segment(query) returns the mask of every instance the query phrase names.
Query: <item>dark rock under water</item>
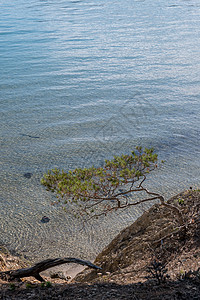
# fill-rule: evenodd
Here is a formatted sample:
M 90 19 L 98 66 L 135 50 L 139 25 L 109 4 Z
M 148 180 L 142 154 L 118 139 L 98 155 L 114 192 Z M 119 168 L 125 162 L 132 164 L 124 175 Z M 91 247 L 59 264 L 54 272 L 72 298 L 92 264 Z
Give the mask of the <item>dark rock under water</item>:
M 24 173 L 24 175 L 23 176 L 28 179 L 30 179 L 32 177 L 33 173 L 31 173 L 27 172 L 29 173 Z
M 42 223 L 46 223 L 50 221 L 50 219 L 48 217 L 44 216 L 43 216 L 41 220 Z

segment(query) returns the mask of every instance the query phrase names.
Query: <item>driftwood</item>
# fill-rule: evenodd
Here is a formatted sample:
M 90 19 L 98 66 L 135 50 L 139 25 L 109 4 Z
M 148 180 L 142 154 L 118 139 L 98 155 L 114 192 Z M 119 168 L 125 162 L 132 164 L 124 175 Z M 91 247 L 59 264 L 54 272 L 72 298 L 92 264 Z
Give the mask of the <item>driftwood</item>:
M 0 278 L 7 281 L 10 281 L 26 277 L 30 277 L 31 276 L 35 277 L 38 281 L 43 282 L 45 281 L 41 276 L 39 273 L 48 269 L 62 264 L 69 263 L 75 263 L 89 267 L 95 269 L 101 269 L 101 268 L 93 264 L 89 261 L 83 260 L 76 258 L 56 258 L 54 259 L 48 259 L 40 262 L 29 268 L 25 268 L 14 270 L 0 272 Z

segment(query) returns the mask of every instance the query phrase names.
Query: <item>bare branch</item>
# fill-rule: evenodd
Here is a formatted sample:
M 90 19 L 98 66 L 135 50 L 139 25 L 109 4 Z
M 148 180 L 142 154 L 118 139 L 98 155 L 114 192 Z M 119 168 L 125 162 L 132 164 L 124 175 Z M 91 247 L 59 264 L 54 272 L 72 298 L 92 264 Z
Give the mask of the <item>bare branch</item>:
M 40 262 L 29 268 L 25 268 L 21 269 L 13 270 L 2 272 L 0 272 L 0 278 L 7 281 L 13 281 L 11 280 L 27 277 L 33 276 L 34 277 L 38 280 L 42 282 L 46 281 L 41 277 L 39 273 L 48 269 L 62 264 L 69 263 L 76 263 L 82 265 L 84 265 L 90 268 L 97 269 L 102 269 L 89 261 L 83 260 L 76 258 L 56 258 L 54 259 L 50 259 L 44 260 Z

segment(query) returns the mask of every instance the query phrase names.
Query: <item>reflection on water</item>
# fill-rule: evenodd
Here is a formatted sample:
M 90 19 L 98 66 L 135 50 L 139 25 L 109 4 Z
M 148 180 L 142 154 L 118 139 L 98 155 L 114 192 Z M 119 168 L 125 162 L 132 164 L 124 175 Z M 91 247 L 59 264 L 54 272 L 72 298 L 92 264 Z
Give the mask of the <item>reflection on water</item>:
M 110 158 L 116 154 L 129 152 L 137 145 L 154 146 L 160 157 L 166 161 L 162 169 L 157 171 L 147 183 L 151 189 L 164 193 L 166 198 L 190 186 L 199 185 L 199 142 L 200 108 L 199 104 L 200 86 L 199 72 L 200 68 L 199 49 L 200 5 L 198 0 L 185 1 L 181 0 L 159 1 L 111 1 L 57 1 L 21 0 L 9 2 L 3 0 L 1 5 L 0 32 L 0 72 L 1 154 L 1 242 L 34 259 L 41 257 L 72 255 L 92 259 L 119 230 L 131 223 L 145 207 L 130 211 L 126 211 L 98 221 L 81 231 L 81 223 L 57 207 L 49 205 L 55 198 L 40 186 L 40 179 L 47 170 L 55 167 L 69 169 L 90 164 L 102 165 L 105 158 Z M 47 216 L 50 221 L 46 223 L 41 222 L 42 216 Z

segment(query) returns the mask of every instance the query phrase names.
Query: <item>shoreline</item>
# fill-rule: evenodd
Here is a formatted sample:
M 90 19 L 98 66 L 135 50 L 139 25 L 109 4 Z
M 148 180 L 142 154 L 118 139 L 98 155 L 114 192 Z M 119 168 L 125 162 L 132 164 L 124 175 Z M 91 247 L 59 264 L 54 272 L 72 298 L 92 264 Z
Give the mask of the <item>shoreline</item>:
M 11 257 L 15 259 L 18 262 L 20 262 L 20 264 L 29 266 L 41 261 L 45 259 L 44 258 L 33 260 L 30 258 L 31 253 L 27 256 L 22 253 L 23 252 L 18 252 L 14 249 L 9 247 L 3 243 L 1 241 L 0 243 L 0 254 L 6 255 L 11 258 Z M 64 265 L 61 265 L 57 267 L 52 268 L 53 270 L 58 271 L 58 268 L 64 273 L 72 279 L 79 273 L 83 271 L 86 267 L 80 265 L 74 264 L 68 264 Z M 143 213 L 149 210 L 149 207 L 145 208 L 140 214 L 133 222 L 134 224 L 143 214 Z M 126 225 L 125 227 L 121 229 L 119 233 L 112 238 L 111 241 L 127 227 Z M 95 257 L 97 257 L 102 250 L 92 259 L 88 259 L 93 263 L 95 261 Z M 195 184 L 191 190 L 192 191 L 194 191 L 199 188 Z M 178 193 L 178 194 L 172 197 L 170 197 L 168 201 L 173 198 L 174 198 L 181 193 Z M 48 276 L 49 272 L 50 271 L 45 271 L 44 274 Z M 55 256 L 51 255 L 53 256 L 47 258 L 54 258 L 59 256 Z M 67 257 L 75 257 L 72 255 L 67 255 Z M 81 258 L 81 257 L 75 255 L 76 258 Z M 151 206 L 155 205 L 154 204 L 153 202 Z M 63 255 L 59 257 L 64 257 Z M 85 258 L 83 258 L 83 259 L 87 259 Z
M 195 190 L 187 190 L 171 198 L 168 203 L 176 204 L 181 211 L 184 217 L 184 221 L 187 226 L 187 232 L 184 238 L 179 230 L 175 232 L 173 227 L 178 225 L 177 221 L 173 213 L 168 210 L 164 207 L 156 204 L 148 210 L 131 225 L 123 229 L 112 241 L 96 258 L 94 264 L 103 269 L 99 272 L 88 269 L 79 273 L 80 268 L 85 269 L 84 267 L 71 264 L 67 266 L 63 265 L 54 268 L 61 272 L 67 270 L 68 278 L 54 277 L 55 278 L 44 277 L 46 283 L 42 284 L 32 277 L 22 278 L 21 282 L 14 281 L 8 282 L 0 279 L 0 295 L 5 299 L 37 299 L 38 295 L 43 299 L 68 299 L 72 300 L 81 299 L 123 299 L 132 300 L 134 295 L 141 300 L 152 299 L 159 300 L 165 298 L 166 300 L 177 299 L 176 295 L 184 295 L 183 299 L 197 300 L 200 293 L 199 274 L 200 276 L 200 238 L 199 240 L 200 226 L 199 220 L 200 212 L 200 189 Z M 159 283 L 156 277 L 147 277 L 147 267 L 151 265 L 153 260 L 157 259 L 166 269 L 167 274 L 169 278 Z M 6 267 L 2 268 L 3 263 L 9 263 L 7 270 L 12 270 L 15 264 L 15 269 L 19 268 L 21 262 L 18 257 L 9 256 L 6 247 L 1 246 L 0 249 L 4 251 L 4 258 L 0 254 L 1 272 Z M 160 243 L 160 236 L 164 237 L 164 244 Z M 69 274 L 73 275 L 79 274 L 74 278 L 69 278 Z
M 64 224 L 66 228 L 69 227 L 69 222 L 74 223 L 67 220 L 67 215 L 64 211 L 63 215 L 59 210 L 44 214 L 48 215 L 51 219 L 49 223 L 45 224 L 40 224 L 41 217 L 36 217 L 39 221 L 35 224 L 35 219 L 32 220 L 31 226 L 37 226 L 33 231 L 40 230 L 38 236 L 42 246 L 40 249 L 35 247 L 32 255 L 32 251 L 28 249 L 30 245 L 34 247 L 35 243 L 30 242 L 29 238 L 22 240 L 22 248 L 26 250 L 16 251 L 11 245 L 12 241 L 14 241 L 14 246 L 20 248 L 18 239 L 13 238 L 18 235 L 12 234 L 11 239 L 11 243 L 8 245 L 3 242 L 1 237 L 0 245 L 4 245 L 8 249 L 10 253 L 24 260 L 34 263 L 42 260 L 43 259 L 57 257 L 74 256 L 78 258 L 93 260 L 112 239 L 122 230 L 140 217 L 144 211 L 145 211 L 150 207 L 141 207 L 141 210 L 134 210 L 135 215 L 129 212 L 129 216 L 125 211 L 120 212 L 119 218 L 114 215 L 106 218 L 103 226 L 102 226 L 98 232 L 99 227 L 94 227 L 97 232 L 93 232 L 89 229 L 87 233 L 80 234 L 75 225 L 73 235 L 79 234 L 77 236 L 77 240 L 70 238 L 74 235 L 69 236 L 69 242 L 68 239 L 68 233 L 69 235 L 68 228 L 64 233 L 64 229 L 62 232 L 62 239 L 56 234 L 59 234 L 58 229 L 62 221 L 62 225 Z M 22 222 L 19 227 L 20 233 L 27 230 L 27 226 L 24 227 Z M 89 241 L 88 246 L 83 248 L 85 240 L 89 235 Z M 192 185 L 194 190 L 199 187 L 196 182 Z M 176 194 L 174 188 L 172 194 L 175 195 L 181 191 L 179 187 Z M 8 230 L 5 234 L 7 242 L 9 238 Z M 117 226 L 110 226 L 117 219 Z M 165 198 L 170 200 L 171 195 L 169 194 Z M 47 230 L 51 232 L 50 236 L 47 236 Z M 103 247 L 98 248 L 102 240 Z M 95 246 L 91 250 L 89 243 Z M 27 245 L 26 248 L 23 243 L 25 241 Z M 124 221 L 126 216 L 128 220 L 127 222 Z M 189 189 L 189 184 L 185 187 Z M 63 223 L 66 219 L 68 223 Z M 49 209 L 51 209 L 50 202 L 49 204 Z M 57 240 L 60 244 L 56 245 Z M 154 205 L 153 201 L 150 205 Z M 15 227 L 17 230 L 17 222 Z M 46 236 L 49 239 L 45 240 Z M 27 221 L 25 225 L 29 224 Z M 35 235 L 33 235 L 35 242 Z M 107 229 L 109 225 L 109 231 Z M 79 255 L 81 252 L 81 258 Z M 55 214 L 58 212 L 58 215 Z M 53 248 L 52 245 L 55 245 Z

